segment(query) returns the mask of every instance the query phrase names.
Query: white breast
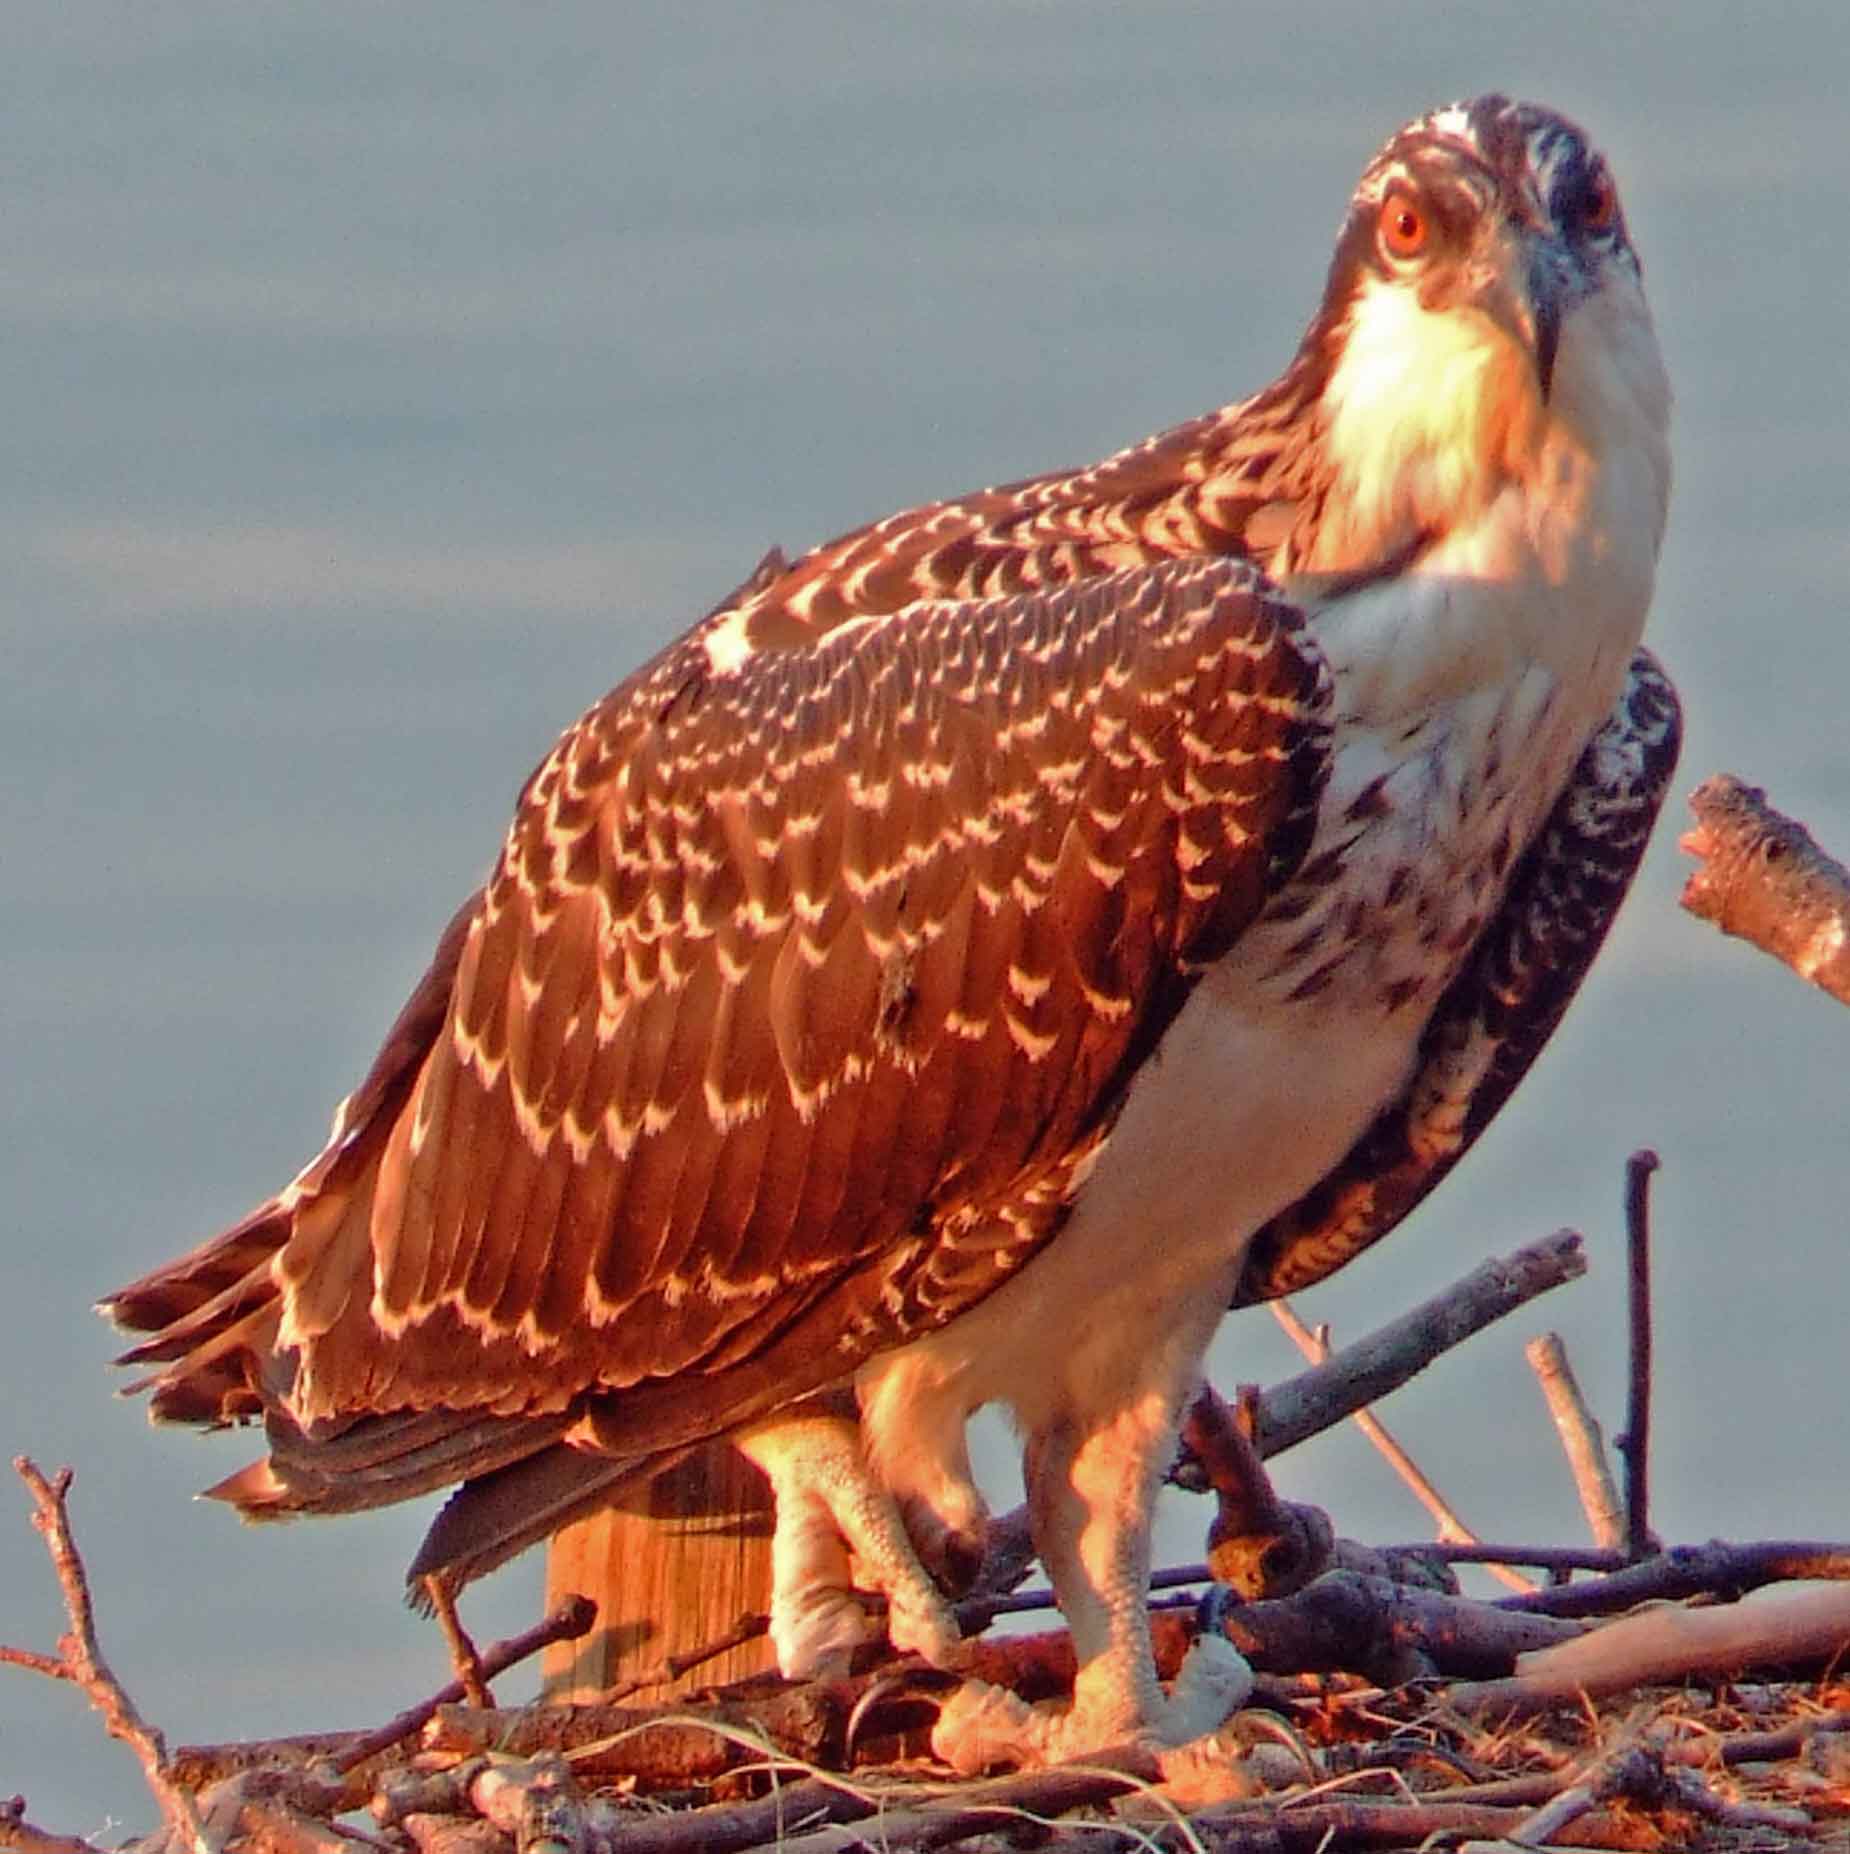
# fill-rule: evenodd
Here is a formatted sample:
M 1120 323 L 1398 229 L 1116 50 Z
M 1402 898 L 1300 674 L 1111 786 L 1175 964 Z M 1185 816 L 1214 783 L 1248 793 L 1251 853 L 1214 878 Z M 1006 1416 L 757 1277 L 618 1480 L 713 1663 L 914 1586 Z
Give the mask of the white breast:
M 1318 1183 L 1407 1082 L 1427 1017 L 1499 904 L 1510 872 L 1612 706 L 1645 621 L 1668 495 L 1667 389 L 1642 298 L 1633 289 L 1589 302 L 1565 330 L 1552 399 L 1523 475 L 1466 499 L 1474 510 L 1402 573 L 1367 584 L 1310 615 L 1332 667 L 1337 701 L 1333 772 L 1304 868 L 1197 989 L 1142 1072 L 1059 1237 L 975 1310 L 868 1371 L 940 1433 L 981 1402 L 1006 1401 L 1029 1429 L 1192 1372 L 1227 1301 L 1252 1232 Z

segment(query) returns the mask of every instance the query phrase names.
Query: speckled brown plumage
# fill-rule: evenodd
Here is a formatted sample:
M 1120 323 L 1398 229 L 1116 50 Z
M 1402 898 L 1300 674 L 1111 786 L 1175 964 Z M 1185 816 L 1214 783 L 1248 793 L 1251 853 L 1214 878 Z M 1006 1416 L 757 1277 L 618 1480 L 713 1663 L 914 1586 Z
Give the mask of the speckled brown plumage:
M 1137 1626 L 1150 1464 L 1219 1308 L 1315 1281 L 1393 1227 L 1483 1130 L 1553 1029 L 1627 887 L 1675 755 L 1675 697 L 1638 641 L 1668 498 L 1667 389 L 1610 175 L 1577 130 L 1549 112 L 1489 96 L 1409 124 L 1363 174 L 1308 333 L 1275 385 L 1092 465 L 901 512 L 787 561 L 780 553 L 568 731 L 525 787 L 494 873 L 458 916 L 323 1151 L 286 1189 L 225 1234 L 110 1298 L 161 1420 L 265 1422 L 270 1455 L 214 1490 L 254 1517 L 349 1510 L 464 1482 L 413 1566 L 464 1581 L 683 1451 L 854 1380 L 876 1469 L 861 1472 L 958 1526 L 962 1421 L 981 1400 L 1009 1402 L 1028 1433 L 1056 1585 L 1079 1601 L 1101 1744 L 1157 1705 Z M 1093 1452 L 1083 1524 L 1068 1502 L 1077 1448 Z
M 343 1109 L 327 1151 L 280 1200 L 215 1245 L 114 1298 L 116 1318 L 156 1332 L 130 1359 L 170 1364 L 152 1385 L 158 1417 L 215 1422 L 264 1411 L 318 1439 L 368 1411 L 594 1418 L 659 1439 L 808 1390 L 978 1299 L 1057 1227 L 1069 1187 L 1201 965 L 1225 949 L 1302 855 L 1323 776 L 1328 681 L 1296 614 L 1242 561 L 1197 558 L 1097 576 L 1078 587 L 914 608 L 901 619 L 753 650 L 734 672 L 715 673 L 698 629 L 570 729 L 526 787 L 496 873 L 457 922 L 372 1073 Z M 343 1503 L 318 1472 L 303 1488 L 311 1505 Z M 632 1390 L 620 1417 L 598 1393 Z M 421 1453 L 410 1478 L 450 1463 Z

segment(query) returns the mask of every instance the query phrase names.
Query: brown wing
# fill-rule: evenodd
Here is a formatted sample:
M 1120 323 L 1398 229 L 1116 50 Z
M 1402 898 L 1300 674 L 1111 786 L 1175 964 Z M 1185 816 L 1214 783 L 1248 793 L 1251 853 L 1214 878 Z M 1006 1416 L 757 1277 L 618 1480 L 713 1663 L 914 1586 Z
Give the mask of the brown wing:
M 1499 1111 L 1555 1029 L 1584 978 L 1628 889 L 1675 768 L 1680 744 L 1680 711 L 1674 689 L 1650 653 L 1639 651 L 1615 712 L 1587 746 L 1569 783 L 1514 875 L 1504 904 L 1485 930 L 1468 963 L 1441 1000 L 1424 1034 L 1421 1061 L 1401 1098 L 1381 1115 L 1339 1166 L 1312 1191 L 1261 1229 L 1251 1246 L 1233 1305 L 1251 1304 L 1312 1286 L 1387 1234 L 1439 1183 Z
M 168 1324 L 133 1355 L 168 1363 L 155 1385 L 156 1414 L 218 1421 L 263 1407 L 321 1463 L 277 1457 L 300 1497 L 263 1489 L 268 1504 L 340 1506 L 337 1462 L 371 1473 L 386 1440 L 419 1463 L 396 1496 L 456 1475 L 450 1432 L 416 1412 L 471 1412 L 493 1444 L 475 1468 L 540 1447 L 576 1419 L 613 1449 L 714 1431 L 837 1378 L 875 1347 L 955 1317 L 1055 1228 L 1070 1170 L 1108 1127 L 1129 1074 L 1180 1007 L 1198 964 L 1225 950 L 1304 851 L 1325 769 L 1327 679 L 1297 615 L 1244 563 L 1200 558 L 1096 577 L 1069 587 L 850 623 L 802 647 L 754 649 L 724 675 L 697 631 L 572 728 L 526 788 L 497 869 L 419 993 L 415 1030 L 350 1103 L 328 1151 L 213 1264 L 153 1277 L 109 1303 L 127 1323 Z

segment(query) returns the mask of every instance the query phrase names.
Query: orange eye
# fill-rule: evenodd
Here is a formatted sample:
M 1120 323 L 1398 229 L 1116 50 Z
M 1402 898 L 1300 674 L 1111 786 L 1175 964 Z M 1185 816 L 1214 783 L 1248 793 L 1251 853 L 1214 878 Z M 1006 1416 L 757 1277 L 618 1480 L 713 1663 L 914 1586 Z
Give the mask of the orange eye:
M 1393 194 L 1383 203 L 1379 221 L 1379 237 L 1383 248 L 1393 259 L 1406 260 L 1415 257 L 1426 247 L 1429 237 L 1429 225 L 1426 215 L 1410 197 L 1404 194 Z
M 1618 219 L 1618 204 L 1616 190 L 1609 171 L 1602 165 L 1589 176 L 1582 211 L 1583 224 L 1588 230 L 1598 233 L 1610 230 Z

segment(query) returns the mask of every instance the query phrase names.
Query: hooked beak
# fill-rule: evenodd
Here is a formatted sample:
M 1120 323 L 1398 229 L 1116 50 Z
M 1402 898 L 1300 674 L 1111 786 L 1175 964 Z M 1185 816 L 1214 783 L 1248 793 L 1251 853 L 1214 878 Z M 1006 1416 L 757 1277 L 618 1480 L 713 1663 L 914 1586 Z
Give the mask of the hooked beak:
M 1478 307 L 1531 354 L 1542 402 L 1549 402 L 1562 327 L 1568 314 L 1589 292 L 1589 285 L 1571 247 L 1544 233 L 1532 230 L 1501 246 L 1476 295 Z

